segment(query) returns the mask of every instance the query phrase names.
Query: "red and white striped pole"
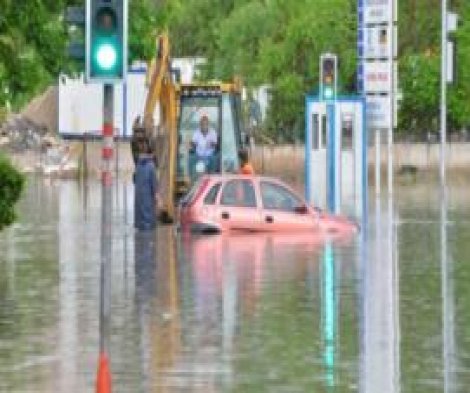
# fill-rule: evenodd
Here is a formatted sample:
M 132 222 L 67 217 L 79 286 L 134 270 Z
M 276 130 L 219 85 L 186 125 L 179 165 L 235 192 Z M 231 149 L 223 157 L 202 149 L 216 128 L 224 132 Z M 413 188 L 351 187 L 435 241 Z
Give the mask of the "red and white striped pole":
M 100 348 L 96 386 L 96 393 L 111 393 L 111 374 L 109 364 L 109 347 L 111 304 L 111 274 L 112 252 L 112 166 L 114 151 L 114 127 L 113 123 L 114 115 L 114 86 L 111 84 L 104 84 L 103 120 L 102 172 L 101 176 L 102 184 L 102 197 L 101 248 L 100 283 L 100 309 L 99 342 Z
M 103 125 L 102 133 L 103 135 L 102 158 L 102 182 L 104 188 L 112 185 L 112 170 L 111 170 L 114 153 L 114 123 L 113 125 L 114 118 L 113 114 L 114 110 L 114 86 L 111 84 L 104 84 Z

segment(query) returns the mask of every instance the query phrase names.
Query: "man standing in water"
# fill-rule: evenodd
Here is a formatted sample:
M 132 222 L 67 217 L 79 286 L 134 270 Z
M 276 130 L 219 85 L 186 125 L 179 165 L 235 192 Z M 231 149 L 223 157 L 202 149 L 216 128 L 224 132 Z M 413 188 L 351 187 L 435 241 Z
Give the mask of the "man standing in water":
M 138 155 L 136 163 L 134 178 L 135 197 L 134 202 L 134 225 L 136 229 L 143 230 L 152 230 L 156 228 L 158 194 L 155 165 L 149 144 L 144 138 L 137 142 L 137 147 Z

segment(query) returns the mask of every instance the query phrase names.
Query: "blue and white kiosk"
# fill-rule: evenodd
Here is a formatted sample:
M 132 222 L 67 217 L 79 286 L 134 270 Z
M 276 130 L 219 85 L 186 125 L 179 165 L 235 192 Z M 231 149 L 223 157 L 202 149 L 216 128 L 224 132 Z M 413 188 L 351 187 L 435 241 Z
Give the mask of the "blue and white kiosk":
M 367 166 L 367 147 L 366 116 L 365 100 L 361 97 L 340 97 L 327 101 L 319 96 L 306 96 L 305 165 L 305 192 L 307 201 L 314 205 L 333 213 L 345 214 L 359 218 L 367 211 L 367 191 L 368 187 Z

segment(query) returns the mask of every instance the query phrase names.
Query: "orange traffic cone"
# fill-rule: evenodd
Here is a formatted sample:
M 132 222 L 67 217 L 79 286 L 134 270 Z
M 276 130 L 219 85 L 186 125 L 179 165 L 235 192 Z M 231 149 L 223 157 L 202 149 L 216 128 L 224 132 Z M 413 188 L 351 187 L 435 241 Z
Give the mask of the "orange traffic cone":
M 96 393 L 111 393 L 111 376 L 108 358 L 105 352 L 100 353 L 96 385 Z

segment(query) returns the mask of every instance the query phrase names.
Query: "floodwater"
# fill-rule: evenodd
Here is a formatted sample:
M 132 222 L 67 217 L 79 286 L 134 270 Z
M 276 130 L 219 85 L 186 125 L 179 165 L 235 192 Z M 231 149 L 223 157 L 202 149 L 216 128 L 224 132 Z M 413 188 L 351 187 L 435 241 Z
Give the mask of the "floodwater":
M 113 252 L 111 283 L 110 359 L 114 392 L 411 392 L 469 392 L 470 379 L 470 190 L 452 186 L 444 199 L 434 185 L 416 184 L 397 189 L 395 201 L 371 202 L 369 224 L 359 236 L 348 241 L 327 242 L 301 236 L 257 235 L 182 236 L 171 227 L 161 227 L 156 233 L 138 234 L 132 228 L 133 184 L 120 183 L 114 187 Z M 0 234 L 0 392 L 94 392 L 99 347 L 100 243 L 100 183 L 91 183 L 86 187 L 75 181 L 50 181 L 30 177 L 28 189 L 20 205 L 20 222 Z

